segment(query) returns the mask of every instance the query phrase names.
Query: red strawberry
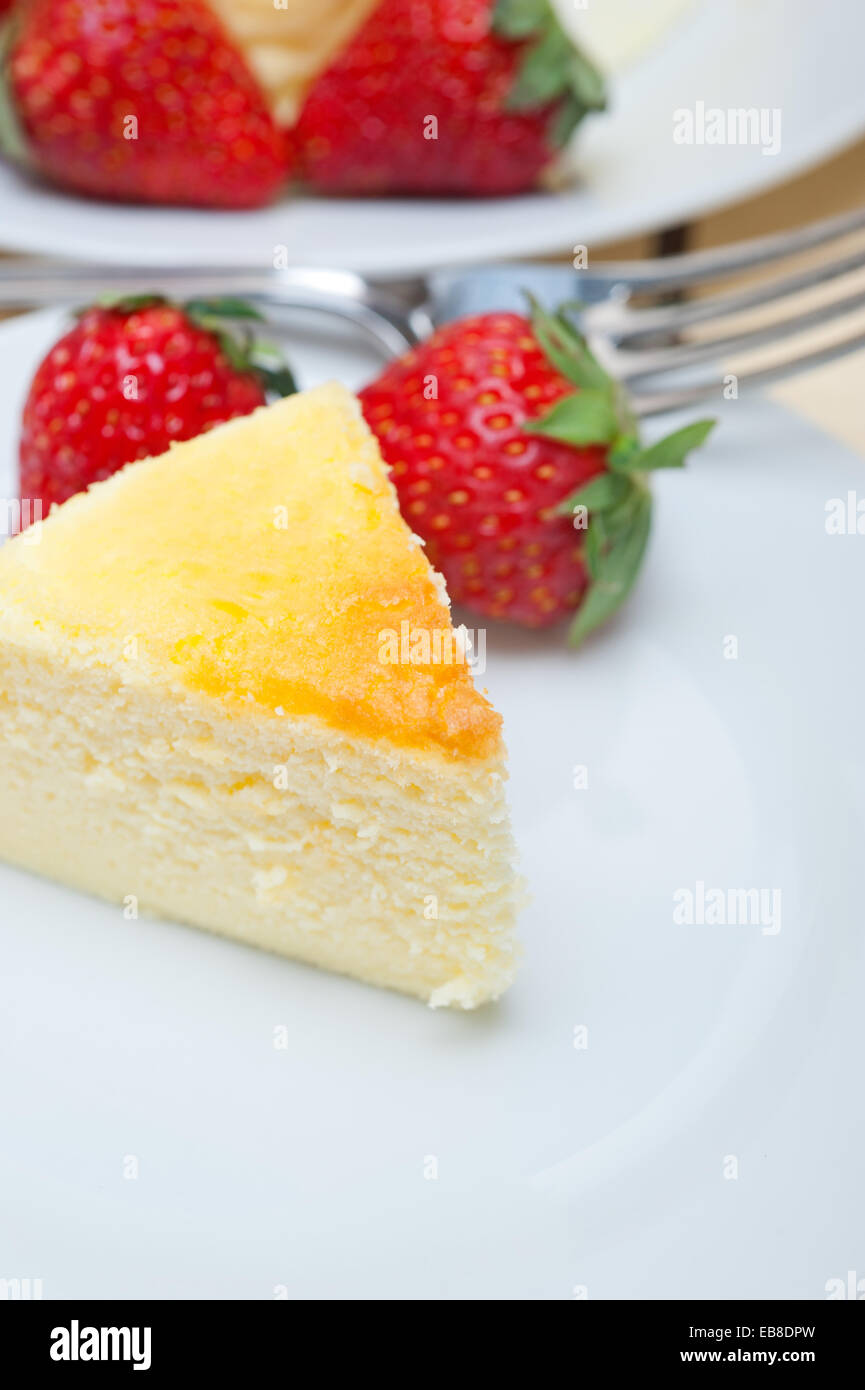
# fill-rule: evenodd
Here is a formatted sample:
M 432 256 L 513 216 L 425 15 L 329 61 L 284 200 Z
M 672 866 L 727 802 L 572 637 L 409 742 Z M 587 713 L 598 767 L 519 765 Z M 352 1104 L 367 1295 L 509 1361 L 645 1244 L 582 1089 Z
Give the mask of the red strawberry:
M 21 498 L 41 502 L 42 514 L 98 480 L 105 479 L 132 460 L 164 452 L 172 442 L 187 439 L 233 417 L 248 413 L 265 402 L 265 385 L 283 396 L 295 388 L 285 365 L 244 338 L 234 337 L 221 320 L 259 317 L 239 301 L 197 302 L 180 308 L 153 296 L 85 310 L 72 329 L 53 346 L 35 373 L 24 408 L 20 446 Z
M 350 43 L 312 87 L 294 133 L 306 177 L 316 187 L 329 192 L 505 194 L 527 190 L 586 113 L 604 107 L 602 79 L 564 34 L 547 0 L 383 0 Z
M 245 62 L 203 0 L 32 0 L 14 11 L 7 66 L 9 104 L 16 126 L 3 131 L 6 151 L 63 186 L 104 198 L 229 208 L 252 208 L 272 200 L 285 180 L 286 156 L 283 139 Z
M 378 436 L 408 523 L 425 539 L 430 560 L 444 574 L 452 598 L 487 616 L 506 618 L 530 627 L 547 626 L 577 609 L 571 639 L 576 643 L 620 606 L 634 582 L 649 535 L 651 501 L 645 478 L 649 469 L 682 465 L 687 451 L 703 441 L 713 422 L 699 421 L 646 450 L 640 444 L 634 420 L 621 393 L 564 315 L 550 316 L 536 306 L 531 321 L 513 313 L 488 314 L 448 324 L 423 345 L 392 364 L 360 394 L 365 416 Z

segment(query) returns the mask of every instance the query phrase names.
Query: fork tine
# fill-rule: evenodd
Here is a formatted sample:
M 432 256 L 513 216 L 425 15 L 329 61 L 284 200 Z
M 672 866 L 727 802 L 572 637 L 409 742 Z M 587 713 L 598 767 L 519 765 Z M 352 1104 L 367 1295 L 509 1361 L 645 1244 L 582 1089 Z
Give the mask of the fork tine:
M 684 368 L 721 357 L 748 351 L 820 326 L 865 306 L 865 288 L 841 298 L 833 300 L 810 309 L 728 335 L 686 342 L 665 348 L 651 349 L 631 349 L 618 346 L 611 351 L 598 345 L 598 353 L 606 358 L 608 365 L 614 361 L 614 373 L 622 382 L 632 382 L 664 372 Z M 593 340 L 590 332 L 590 347 Z
M 818 367 L 865 347 L 865 328 L 826 346 L 754 371 L 737 374 L 737 388 L 750 391 L 790 377 L 800 372 Z M 629 393 L 629 403 L 637 415 L 642 418 L 687 408 L 709 400 L 718 401 L 722 389 L 723 373 L 694 385 L 666 391 L 651 391 L 643 393 Z
M 789 275 L 776 277 L 746 289 L 708 296 L 680 304 L 641 309 L 633 309 L 614 301 L 605 301 L 585 311 L 585 320 L 591 324 L 593 331 L 599 331 L 622 344 L 633 344 L 658 335 L 670 335 L 696 324 L 712 322 L 774 302 L 839 278 L 865 267 L 865 246 L 858 251 L 833 262 L 829 261 Z
M 695 324 L 711 322 L 765 305 L 826 283 L 865 267 L 865 246 L 859 250 L 839 259 L 787 275 L 775 277 L 755 286 L 672 305 L 634 309 L 615 301 L 604 301 L 586 310 L 583 321 L 595 332 L 601 332 L 621 345 L 637 343 L 641 340 L 658 335 L 671 335 Z
M 815 222 L 797 230 L 747 240 L 720 247 L 651 260 L 614 262 L 594 262 L 586 273 L 594 280 L 611 285 L 621 283 L 634 290 L 673 290 L 726 277 L 815 248 L 865 227 L 865 207 Z

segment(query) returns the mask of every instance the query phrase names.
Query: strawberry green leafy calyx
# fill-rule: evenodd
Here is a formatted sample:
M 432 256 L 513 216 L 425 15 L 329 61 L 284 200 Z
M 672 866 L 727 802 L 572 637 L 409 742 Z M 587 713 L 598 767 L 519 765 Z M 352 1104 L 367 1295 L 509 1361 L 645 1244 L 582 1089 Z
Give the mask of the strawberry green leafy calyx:
M 534 333 L 553 366 L 578 389 L 558 401 L 545 416 L 524 426 L 526 431 L 578 447 L 594 444 L 606 446 L 606 471 L 587 482 L 560 503 L 558 513 L 583 521 L 589 583 L 571 627 L 568 640 L 576 647 L 620 608 L 633 588 L 643 560 L 651 529 L 652 503 L 647 477 L 655 469 L 682 467 L 689 452 L 703 444 L 716 423 L 710 418 L 691 423 L 646 448 L 641 442 L 638 425 L 622 387 L 608 375 L 591 352 L 585 340 L 562 313 L 551 315 L 533 302 L 532 325 Z
M 261 387 L 269 396 L 282 397 L 296 393 L 297 387 L 294 377 L 277 346 L 254 335 L 251 324 L 265 322 L 263 315 L 251 304 L 241 299 L 227 296 L 214 299 L 189 300 L 179 306 L 186 320 L 211 335 L 234 371 L 254 376 Z M 99 306 L 124 314 L 159 305 L 170 305 L 170 301 L 157 293 L 119 296 L 103 296 Z
M 17 33 L 17 26 L 13 17 L 1 17 L 0 22 L 0 154 L 12 163 L 25 167 L 29 162 L 27 146 L 18 118 L 10 91 L 8 62 L 10 53 Z M 0 0 L 0 15 L 2 15 L 2 0 Z
M 504 38 L 527 43 L 527 49 L 508 99 L 509 108 L 515 111 L 531 110 L 556 103 L 549 133 L 551 144 L 556 148 L 563 146 L 586 115 L 606 109 L 606 93 L 602 75 L 564 30 L 548 0 L 496 0 L 492 21 L 494 32 Z
M 237 372 L 249 372 L 256 377 L 269 396 L 283 397 L 296 393 L 297 387 L 294 377 L 275 344 L 255 336 L 250 327 L 251 322 L 265 322 L 263 315 L 246 301 L 229 297 L 216 299 L 187 301 L 183 306 L 187 318 L 214 335 L 227 359 Z

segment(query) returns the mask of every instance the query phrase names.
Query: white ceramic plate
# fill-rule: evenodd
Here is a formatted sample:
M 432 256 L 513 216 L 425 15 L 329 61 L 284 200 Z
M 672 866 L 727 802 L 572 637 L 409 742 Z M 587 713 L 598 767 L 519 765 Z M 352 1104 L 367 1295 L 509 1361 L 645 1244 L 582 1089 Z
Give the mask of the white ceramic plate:
M 472 1015 L 438 1011 L 166 922 L 124 922 L 120 910 L 0 866 L 0 1115 L 0 1277 L 41 1279 L 45 1297 L 575 1297 L 824 1297 L 827 1281 L 865 1270 L 861 1065 L 863 788 L 861 611 L 865 537 L 826 535 L 825 501 L 865 487 L 865 465 L 843 449 L 769 404 L 729 403 L 717 439 L 684 474 L 658 478 L 658 520 L 645 577 L 626 614 L 578 656 L 555 637 L 489 631 L 486 681 L 507 722 L 515 828 L 534 901 L 521 926 L 527 955 L 517 983 L 501 1004 Z M 12 490 L 17 408 L 33 365 L 57 329 L 44 314 L 0 330 L 0 492 Z M 676 925 L 673 893 L 702 882 L 709 888 L 781 890 L 779 931 L 755 925 Z M 358 385 L 376 366 L 362 351 L 309 338 L 295 349 L 305 385 L 335 374 Z M 588 789 L 574 789 L 575 765 L 588 768 Z M 277 1027 L 287 1028 L 288 1049 L 273 1048 Z M 129 1156 L 138 1160 L 138 1179 L 123 1177 Z
M 578 180 L 568 191 L 495 201 L 409 200 L 333 200 L 297 197 L 260 212 L 241 214 L 114 206 L 70 196 L 29 182 L 10 169 L 0 167 L 0 244 L 8 248 L 109 262 L 270 265 L 277 245 L 296 263 L 338 266 L 393 276 L 433 266 L 563 250 L 578 243 L 592 247 L 615 238 L 674 223 L 757 192 L 830 155 L 865 131 L 865 88 L 860 71 L 865 40 L 865 9 L 855 0 L 695 0 L 683 11 L 665 0 L 661 12 L 673 25 L 614 78 L 612 112 L 588 122 L 579 134 L 575 156 Z M 673 111 L 695 108 L 699 101 L 709 108 L 762 108 L 781 111 L 780 148 L 766 155 L 759 144 L 685 145 L 673 141 Z

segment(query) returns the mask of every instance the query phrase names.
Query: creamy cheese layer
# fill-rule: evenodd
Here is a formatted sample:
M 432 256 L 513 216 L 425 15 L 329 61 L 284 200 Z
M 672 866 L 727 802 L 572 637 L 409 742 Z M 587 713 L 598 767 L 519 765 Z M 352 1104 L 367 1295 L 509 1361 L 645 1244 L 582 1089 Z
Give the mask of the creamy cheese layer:
M 16 646 L 0 636 L 0 858 L 137 911 L 181 921 L 318 966 L 418 996 L 428 1003 L 472 1008 L 501 994 L 513 979 L 515 959 L 516 892 L 501 763 L 450 763 L 441 757 L 336 734 L 320 721 L 256 713 L 238 721 L 207 695 L 171 694 L 124 682 L 106 668 L 55 660 L 50 651 Z

